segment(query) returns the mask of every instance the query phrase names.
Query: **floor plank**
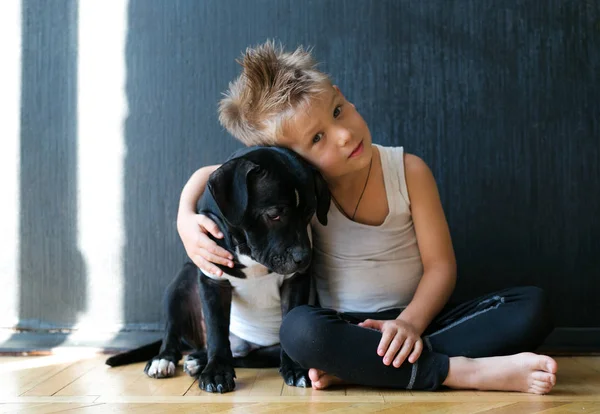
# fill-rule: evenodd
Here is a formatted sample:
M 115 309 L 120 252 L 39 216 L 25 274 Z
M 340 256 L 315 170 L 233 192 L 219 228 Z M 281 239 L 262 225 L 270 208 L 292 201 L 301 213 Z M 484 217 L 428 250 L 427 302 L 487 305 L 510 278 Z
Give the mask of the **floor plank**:
M 497 413 L 600 413 L 600 357 L 557 357 L 559 366 L 557 385 L 551 394 L 542 396 L 510 392 L 454 391 L 448 390 L 429 392 L 377 389 L 358 386 L 339 386 L 323 391 L 286 386 L 277 369 L 236 369 L 236 391 L 225 394 L 212 394 L 200 390 L 196 381 L 185 374 L 179 365 L 175 377 L 161 380 L 148 378 L 143 371 L 143 363 L 114 368 L 104 365 L 105 356 L 52 356 L 41 357 L 0 357 L 0 413 L 104 413 L 108 412 L 149 413 L 173 412 L 179 413 L 311 413 L 391 413 L 399 411 L 406 413 Z
M 93 358 L 91 359 L 84 359 L 72 363 L 57 372 L 51 379 L 40 382 L 33 387 L 27 390 L 23 389 L 20 395 L 27 396 L 50 396 L 54 395 L 62 389 L 90 371 L 95 368 L 102 365 L 104 363 L 98 358 Z

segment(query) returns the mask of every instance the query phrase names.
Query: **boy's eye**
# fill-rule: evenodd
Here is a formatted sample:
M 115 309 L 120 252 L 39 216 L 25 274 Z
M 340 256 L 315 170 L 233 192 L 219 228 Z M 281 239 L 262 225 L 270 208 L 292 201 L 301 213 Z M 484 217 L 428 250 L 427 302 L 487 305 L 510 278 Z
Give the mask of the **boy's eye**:
M 318 143 L 322 138 L 323 133 L 320 133 L 314 136 L 312 141 L 314 145 L 315 144 Z
M 334 118 L 336 118 L 340 115 L 341 111 L 341 105 L 339 106 L 337 106 L 334 110 L 333 114 Z

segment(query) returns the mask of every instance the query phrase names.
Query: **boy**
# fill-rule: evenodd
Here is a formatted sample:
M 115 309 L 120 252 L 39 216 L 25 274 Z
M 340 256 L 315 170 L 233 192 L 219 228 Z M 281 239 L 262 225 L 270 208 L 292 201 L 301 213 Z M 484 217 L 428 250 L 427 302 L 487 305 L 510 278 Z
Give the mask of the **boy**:
M 219 105 L 220 121 L 231 134 L 246 145 L 280 145 L 295 151 L 321 171 L 333 196 L 326 228 L 313 220 L 314 247 L 313 270 L 320 307 L 306 306 L 296 308 L 285 317 L 280 330 L 281 344 L 291 358 L 308 368 L 313 388 L 323 389 L 335 383 L 348 382 L 371 386 L 431 390 L 444 386 L 459 389 L 508 390 L 545 394 L 555 385 L 557 364 L 551 357 L 522 351 L 533 351 L 553 329 L 543 291 L 533 287 L 508 289 L 453 307 L 447 304 L 456 282 L 456 264 L 449 231 L 432 173 L 419 157 L 403 153 L 403 149 L 372 144 L 369 128 L 356 109 L 326 75 L 318 70 L 310 53 L 300 48 L 290 54 L 268 42 L 255 48 L 249 48 L 240 62 L 243 70 Z M 209 239 L 206 232 L 222 238 L 219 229 L 207 217 L 195 214 L 195 206 L 206 185 L 207 177 L 219 166 L 209 166 L 195 172 L 182 191 L 178 216 L 178 229 L 188 255 L 199 267 L 218 275 L 220 271 L 212 262 L 232 266 L 231 255 Z

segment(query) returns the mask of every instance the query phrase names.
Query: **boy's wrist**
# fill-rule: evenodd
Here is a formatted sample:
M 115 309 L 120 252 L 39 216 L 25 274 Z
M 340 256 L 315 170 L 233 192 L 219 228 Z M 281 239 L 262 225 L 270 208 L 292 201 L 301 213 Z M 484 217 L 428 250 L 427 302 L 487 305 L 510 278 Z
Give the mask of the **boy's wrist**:
M 184 221 L 192 216 L 196 215 L 196 212 L 193 210 L 188 209 L 184 209 L 179 211 L 177 217 L 177 222 Z
M 177 216 L 176 222 L 178 230 L 182 230 L 180 228 L 185 225 L 188 225 L 191 216 L 193 216 L 197 213 L 195 211 L 187 209 L 180 209 Z
M 419 335 L 420 336 L 421 336 L 427 327 L 427 323 L 424 322 L 426 321 L 419 320 L 419 318 L 414 317 L 409 314 L 406 313 L 405 309 L 396 319 L 404 322 L 410 325 L 416 330 Z

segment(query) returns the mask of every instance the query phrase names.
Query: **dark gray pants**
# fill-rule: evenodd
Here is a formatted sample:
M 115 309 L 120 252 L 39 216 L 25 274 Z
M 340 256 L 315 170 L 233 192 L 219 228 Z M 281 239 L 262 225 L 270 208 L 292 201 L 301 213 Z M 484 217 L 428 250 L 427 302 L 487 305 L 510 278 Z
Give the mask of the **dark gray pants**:
M 351 383 L 377 387 L 428 390 L 438 389 L 448 374 L 450 356 L 481 357 L 507 355 L 536 349 L 554 328 L 547 300 L 543 291 L 535 287 L 516 287 L 497 292 L 457 305 L 444 308 L 422 335 L 424 350 L 414 365 L 406 361 L 398 368 L 384 365 L 381 358 L 376 352 L 382 334 L 377 331 L 356 326 L 366 319 L 395 319 L 401 312 L 400 308 L 377 313 L 339 313 L 333 310 L 306 305 L 295 308 L 284 318 L 280 331 L 281 345 L 288 355 L 305 368 L 317 368 Z

